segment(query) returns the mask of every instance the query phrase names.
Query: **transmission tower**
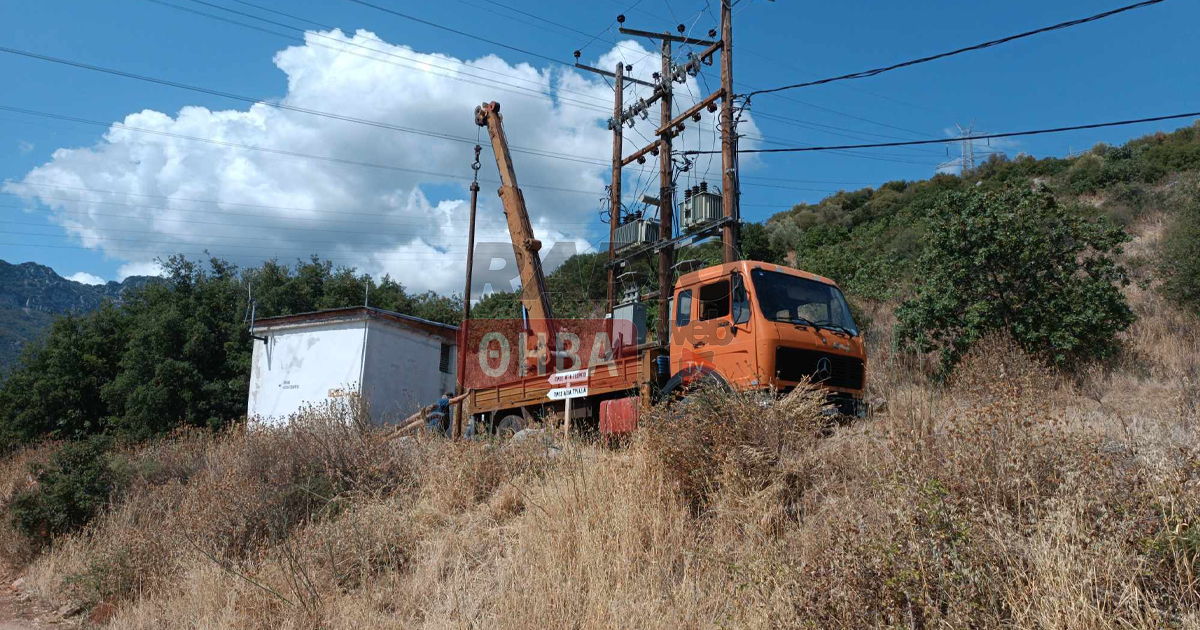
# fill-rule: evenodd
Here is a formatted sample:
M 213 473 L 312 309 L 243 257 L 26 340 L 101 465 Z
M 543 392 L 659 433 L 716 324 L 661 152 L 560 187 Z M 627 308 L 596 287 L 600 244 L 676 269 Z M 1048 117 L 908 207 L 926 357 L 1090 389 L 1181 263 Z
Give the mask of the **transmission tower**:
M 965 128 L 961 125 L 956 125 L 959 131 L 961 142 L 961 173 L 965 173 L 975 168 L 975 160 L 973 146 L 974 127 L 975 123 L 973 122 Z

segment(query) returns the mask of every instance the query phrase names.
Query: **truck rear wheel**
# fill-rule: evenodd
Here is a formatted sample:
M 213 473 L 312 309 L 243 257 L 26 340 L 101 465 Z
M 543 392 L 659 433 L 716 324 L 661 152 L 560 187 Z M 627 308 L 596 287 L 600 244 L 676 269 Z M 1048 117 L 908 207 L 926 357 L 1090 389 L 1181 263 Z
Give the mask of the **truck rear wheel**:
M 519 432 L 525 428 L 525 420 L 521 415 L 511 414 L 502 419 L 496 428 L 496 436 L 505 439 L 510 439 Z

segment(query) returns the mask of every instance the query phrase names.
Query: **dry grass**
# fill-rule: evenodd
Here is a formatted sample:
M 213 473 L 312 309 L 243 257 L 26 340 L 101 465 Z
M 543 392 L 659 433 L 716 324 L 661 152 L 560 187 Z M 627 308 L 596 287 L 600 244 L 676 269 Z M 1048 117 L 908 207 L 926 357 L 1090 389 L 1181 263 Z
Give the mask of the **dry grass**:
M 973 350 L 949 384 L 934 386 L 920 361 L 892 355 L 886 332 L 872 337 L 872 395 L 888 400 L 884 412 L 829 433 L 817 399 L 802 390 L 768 405 L 758 397 L 704 393 L 683 406 L 654 410 L 634 442 L 620 449 L 570 443 L 555 457 L 536 444 L 450 443 L 439 440 L 378 441 L 351 410 L 314 410 L 288 429 L 239 430 L 218 436 L 186 432 L 127 453 L 138 480 L 119 503 L 85 531 L 60 540 L 24 570 L 37 596 L 57 603 L 115 604 L 111 628 L 765 628 L 1200 628 L 1200 440 L 1196 432 L 1196 323 L 1156 302 L 1153 293 L 1133 288 L 1131 296 L 1143 319 L 1127 335 L 1128 352 L 1118 365 L 1092 368 L 1079 378 L 1056 375 L 997 337 Z M 51 445 L 6 462 L 0 472 L 1 499 L 20 486 L 25 463 L 47 457 Z M 872 316 L 885 328 L 891 311 L 883 305 Z

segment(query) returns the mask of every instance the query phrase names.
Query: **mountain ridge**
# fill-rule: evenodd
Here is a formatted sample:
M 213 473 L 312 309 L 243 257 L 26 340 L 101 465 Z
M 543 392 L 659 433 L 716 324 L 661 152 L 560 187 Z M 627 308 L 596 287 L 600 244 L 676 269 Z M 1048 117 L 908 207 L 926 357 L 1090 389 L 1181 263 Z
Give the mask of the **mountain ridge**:
M 106 301 L 112 300 L 119 303 L 128 291 L 138 289 L 157 279 L 151 276 L 130 276 L 119 282 L 111 281 L 101 285 L 90 285 L 65 278 L 49 267 L 35 262 L 11 263 L 0 259 L 0 373 L 14 363 L 26 343 L 36 339 L 45 331 L 57 316 L 70 313 L 85 313 L 94 310 Z

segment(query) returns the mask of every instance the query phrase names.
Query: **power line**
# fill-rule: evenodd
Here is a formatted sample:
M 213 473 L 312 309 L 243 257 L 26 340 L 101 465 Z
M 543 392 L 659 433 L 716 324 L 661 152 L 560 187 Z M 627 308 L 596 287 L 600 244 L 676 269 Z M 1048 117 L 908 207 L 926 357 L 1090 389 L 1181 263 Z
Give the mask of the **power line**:
M 957 55 L 989 48 L 1036 35 L 1072 27 L 1100 20 L 1122 13 L 1158 4 L 1166 0 L 1145 0 L 1145 1 L 1108 11 L 1088 17 L 1069 21 L 966 47 L 938 54 L 877 68 L 811 81 L 767 89 L 757 90 L 746 95 L 747 102 L 752 96 L 826 84 L 838 81 L 871 77 L 890 71 L 938 60 Z
M 421 226 L 428 225 L 428 221 L 412 215 L 399 218 L 412 218 L 420 219 L 416 222 L 361 221 L 345 219 L 332 219 L 296 216 L 284 216 L 256 213 L 239 213 L 206 209 L 194 209 L 165 206 L 158 206 L 86 199 L 80 199 L 48 196 L 42 193 L 30 194 L 0 191 L 0 195 L 43 201 L 56 201 L 68 203 L 101 205 L 181 212 L 277 219 L 285 219 L 289 221 L 310 221 L 339 224 L 355 224 L 377 226 Z M 299 212 L 309 212 L 331 214 L 343 214 L 337 211 L 295 208 L 290 209 L 279 207 L 277 209 Z M 589 222 L 556 222 L 557 225 L 584 226 L 590 225 Z M 364 213 L 345 213 L 385 217 L 389 215 Z
M 1022 136 L 1038 135 L 1127 125 L 1195 117 L 1200 117 L 1200 112 L 1185 113 L 1127 120 L 1024 131 L 971 136 L 975 140 L 981 140 Z M 831 151 L 851 149 L 910 146 L 962 142 L 962 137 L 940 139 L 868 144 L 828 146 L 797 147 L 774 149 L 757 149 L 739 150 L 739 153 L 774 153 L 797 152 Z M 687 154 L 707 154 L 711 151 L 688 151 Z
M 181 241 L 168 241 L 73 234 L 53 234 L 4 230 L 0 230 L 0 234 L 30 236 L 52 238 L 77 238 L 84 241 L 126 242 L 173 246 L 204 246 L 204 243 Z M 369 255 L 374 259 L 413 262 L 426 262 L 443 260 L 443 256 L 456 252 L 428 246 L 436 250 L 436 254 L 411 256 L 407 255 L 378 256 L 375 249 L 364 250 L 330 242 L 324 242 L 332 247 L 321 248 L 346 253 Z M 313 253 L 312 248 L 263 245 L 246 245 L 223 243 L 216 243 L 211 245 L 220 247 L 281 252 L 304 252 Z M 215 239 L 226 238 L 221 236 L 197 234 L 167 233 L 115 229 L 110 231 L 139 233 L 152 235 L 177 236 Z M 377 245 L 381 247 L 398 247 L 424 243 L 404 242 L 391 243 L 362 243 L 358 245 Z M 300 243 L 317 241 L 290 241 Z M 1 220 L 0 223 L 13 223 Z
M 403 13 L 362 0 L 347 0 L 347 1 L 364 6 L 399 17 L 445 31 L 473 39 L 509 50 L 573 68 L 573 64 L 552 57 L 513 46 L 462 31 L 440 24 Z
M 477 144 L 475 139 L 396 125 L 388 123 L 290 105 L 178 82 L 94 65 L 6 47 L 0 45 L 0 52 L 21 56 L 108 74 L 211 95 L 254 104 L 357 124 L 466 144 Z M 549 158 L 592 163 L 596 162 L 587 158 L 509 145 L 511 151 Z M 348 0 L 354 2 L 359 0 Z
M 418 70 L 450 79 L 528 97 L 544 96 L 556 99 L 561 104 L 569 103 L 579 108 L 604 114 L 608 114 L 608 109 L 534 89 L 517 86 L 498 86 L 470 81 L 458 76 L 436 73 L 422 67 L 399 63 L 322 44 L 308 41 L 304 36 L 294 37 L 227 18 L 157 0 L 145 0 L 151 3 L 269 34 L 310 45 L 350 54 L 373 61 L 377 61 L 400 67 Z M 217 5 L 203 0 L 189 0 L 194 3 L 228 12 L 299 32 L 339 44 L 351 46 L 424 65 L 429 65 L 433 67 L 498 84 L 497 80 L 443 67 L 405 56 L 320 34 L 279 22 Z M 296 16 L 276 11 L 271 11 L 288 17 L 330 29 L 337 28 L 329 25 L 324 25 Z M 269 10 L 249 2 L 236 0 L 243 4 L 263 10 Z M 559 91 L 581 94 L 593 98 L 583 93 L 566 89 L 560 87 Z M 787 144 L 787 140 L 776 140 L 774 144 Z M 513 75 L 498 73 L 502 76 L 518 78 Z M 596 165 L 604 165 L 604 162 L 595 161 Z M 693 103 L 697 100 L 695 96 L 691 95 Z M 896 161 L 890 157 L 884 161 Z M 514 88 L 523 92 L 513 92 Z
M 484 38 L 402 13 L 361 0 L 349 0 L 347 1 L 366 6 L 426 25 L 515 51 L 530 55 L 556 63 L 572 67 L 573 64 L 544 55 Z M 785 100 L 823 111 L 877 125 L 922 136 L 930 136 L 928 134 L 850 114 L 787 97 L 781 97 Z M 734 84 L 754 90 L 754 86 L 735 81 Z M 618 50 L 622 49 L 614 40 L 601 40 L 613 44 Z
M 161 136 L 286 156 L 363 167 L 468 181 L 470 176 L 408 168 L 398 166 L 311 154 L 274 148 L 199 137 L 158 130 L 135 127 L 113 122 L 106 122 L 4 105 L 0 105 L 0 110 L 64 121 L 108 128 L 114 127 L 127 131 Z M 596 191 L 529 184 L 521 184 L 522 189 L 531 189 L 596 196 Z M 743 179 L 780 181 L 798 183 L 845 184 L 849 182 L 748 176 Z M 210 200 L 205 202 L 232 205 L 254 205 Z M 101 190 L 79 189 L 112 194 L 136 194 Z M 498 180 L 480 179 L 483 183 L 500 184 Z M 164 197 L 184 201 L 204 201 L 191 199 Z M 284 208 L 291 210 L 308 210 L 301 208 Z M 22 183 L 24 185 L 39 185 Z
M 0 110 L 108 128 L 114 127 L 123 130 L 211 144 L 222 146 L 256 151 L 285 156 L 377 169 L 462 180 L 470 180 L 471 176 L 422 170 L 390 165 L 311 154 L 274 148 L 186 135 L 158 130 L 135 127 L 113 122 L 105 122 L 39 111 L 0 105 Z M 523 184 L 522 188 L 595 195 L 595 191 L 587 191 L 529 184 Z M 500 184 L 498 180 L 482 179 L 486 183 Z
M 162 0 L 145 0 L 155 4 L 294 41 L 329 49 L 396 66 L 412 69 L 447 78 L 524 96 L 536 95 L 554 97 L 555 94 L 537 89 L 507 84 L 495 79 L 465 72 L 460 69 L 449 68 L 432 62 L 332 37 L 306 29 L 207 2 L 203 0 L 190 0 L 191 2 L 298 32 L 301 36 L 292 36 L 213 14 L 169 3 Z M 399 63 L 330 46 L 307 41 L 306 34 L 313 37 L 411 62 L 418 65 Z M 510 79 L 542 86 L 542 82 L 512 74 L 473 67 L 466 63 L 451 59 L 445 59 L 450 63 Z M 334 26 L 321 24 L 293 15 L 276 11 L 247 2 L 241 2 L 248 6 L 283 15 L 292 19 L 309 23 L 331 31 L 340 29 Z M 576 100 L 559 98 L 559 100 L 602 113 L 608 113 L 606 108 Z M 577 94 L 597 103 L 603 103 L 599 99 L 588 94 L 560 86 L 556 89 L 561 93 Z M 467 80 L 459 76 L 437 73 L 422 66 L 433 68 L 490 82 L 485 84 Z

